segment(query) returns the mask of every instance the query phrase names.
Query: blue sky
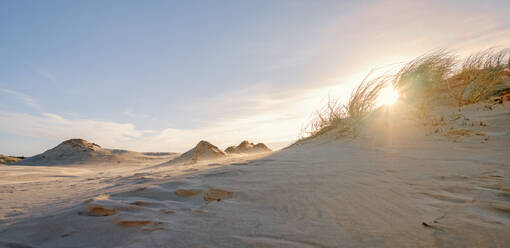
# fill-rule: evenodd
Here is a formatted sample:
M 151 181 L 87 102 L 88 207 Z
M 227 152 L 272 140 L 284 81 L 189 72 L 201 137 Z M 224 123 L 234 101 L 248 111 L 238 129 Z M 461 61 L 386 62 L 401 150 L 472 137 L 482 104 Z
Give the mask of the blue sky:
M 51 147 L 68 138 L 83 137 L 106 147 L 131 149 L 139 151 L 185 151 L 201 139 L 207 139 L 223 148 L 246 139 L 267 143 L 275 149 L 297 139 L 299 130 L 310 114 L 328 94 L 344 96 L 360 78 L 373 67 L 404 61 L 435 48 L 449 48 L 462 53 L 490 47 L 510 47 L 510 5 L 504 1 L 421 2 L 397 1 L 16 1 L 0 1 L 0 154 L 33 155 Z

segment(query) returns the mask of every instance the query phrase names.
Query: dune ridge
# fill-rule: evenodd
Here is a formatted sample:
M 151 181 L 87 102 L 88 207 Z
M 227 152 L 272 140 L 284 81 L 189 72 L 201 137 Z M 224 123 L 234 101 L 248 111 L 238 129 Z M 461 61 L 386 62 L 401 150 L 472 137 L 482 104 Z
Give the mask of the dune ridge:
M 205 160 L 214 160 L 224 158 L 226 157 L 226 153 L 214 145 L 207 141 L 201 140 L 196 146 L 179 156 L 163 164 L 164 165 L 179 163 L 188 163 L 193 164 Z
M 178 155 L 177 153 L 141 153 L 132 151 L 117 149 L 111 149 L 103 148 L 99 145 L 83 139 L 69 139 L 50 149 L 42 153 L 16 162 L 15 165 L 23 165 L 46 166 L 61 165 L 82 164 L 105 163 L 113 164 L 124 163 L 134 163 L 152 159 L 156 160 L 160 157 L 170 157 Z
M 225 153 L 230 154 L 255 153 L 266 152 L 271 152 L 271 150 L 263 143 L 259 143 L 255 144 L 250 142 L 246 140 L 245 140 L 240 143 L 240 144 L 236 146 L 232 146 L 228 147 L 225 151 Z

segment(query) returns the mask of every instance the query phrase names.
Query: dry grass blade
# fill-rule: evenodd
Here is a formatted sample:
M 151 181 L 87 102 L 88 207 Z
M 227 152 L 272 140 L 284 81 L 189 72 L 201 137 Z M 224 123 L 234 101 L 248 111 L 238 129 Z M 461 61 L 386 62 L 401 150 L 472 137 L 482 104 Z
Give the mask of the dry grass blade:
M 339 104 L 337 100 L 329 97 L 327 103 L 321 108 L 316 110 L 310 120 L 304 128 L 302 128 L 301 135 L 302 137 L 309 136 L 315 137 L 316 136 L 326 132 L 337 122 L 342 119 L 346 118 L 347 114 L 345 110 L 345 105 Z
M 343 105 L 336 100 L 330 98 L 327 104 L 316 112 L 307 125 L 302 130 L 302 136 L 312 138 L 333 130 L 341 134 L 352 134 L 356 136 L 357 128 L 375 108 L 377 99 L 382 89 L 390 83 L 399 93 L 401 101 L 414 105 L 419 119 L 427 119 L 430 111 L 434 106 L 448 104 L 456 102 L 460 109 L 463 105 L 476 103 L 491 96 L 499 96 L 508 91 L 510 87 L 504 83 L 507 79 L 510 83 L 510 49 L 497 50 L 489 49 L 467 57 L 462 63 L 458 60 L 456 56 L 444 50 L 440 50 L 429 53 L 415 59 L 406 64 L 395 74 L 387 73 L 373 79 L 371 71 L 352 93 L 347 104 Z
M 399 92 L 401 98 L 410 103 L 421 105 L 425 104 L 435 97 L 440 96 L 445 92 L 447 79 L 453 74 L 454 68 L 457 64 L 455 56 L 444 50 L 438 50 L 417 58 L 408 63 L 401 68 L 398 73 L 393 76 L 393 85 Z
M 370 72 L 352 93 L 346 105 L 340 104 L 335 99 L 329 98 L 327 103 L 323 108 L 318 110 L 302 131 L 302 136 L 306 136 L 309 138 L 315 137 L 334 129 L 341 134 L 351 134 L 355 137 L 356 133 L 357 127 L 374 108 L 380 92 L 389 82 L 387 76 L 382 76 L 370 79 Z
M 361 84 L 352 92 L 346 109 L 349 117 L 355 119 L 359 120 L 363 119 L 366 115 L 374 109 L 376 102 L 381 90 L 387 85 L 388 80 L 388 76 L 380 76 L 373 79 L 369 79 L 370 74 L 365 77 L 365 78 Z
M 476 103 L 490 95 L 494 90 L 498 90 L 498 86 L 506 79 L 510 78 L 510 70 L 509 66 L 510 56 L 510 49 L 504 49 L 496 52 L 492 49 L 486 50 L 470 56 L 465 60 L 460 71 L 448 80 L 448 87 L 451 97 L 457 101 L 459 107 L 464 105 Z

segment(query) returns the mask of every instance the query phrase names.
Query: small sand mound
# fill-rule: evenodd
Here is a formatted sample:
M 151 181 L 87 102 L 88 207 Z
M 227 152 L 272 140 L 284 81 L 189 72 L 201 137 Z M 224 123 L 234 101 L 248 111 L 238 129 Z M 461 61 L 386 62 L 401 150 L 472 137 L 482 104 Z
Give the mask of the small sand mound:
M 263 143 L 259 143 L 255 145 L 254 148 L 254 149 L 258 151 L 269 152 L 272 150 L 270 149 Z
M 217 147 L 206 141 L 202 140 L 192 149 L 183 154 L 175 159 L 168 162 L 171 163 L 181 162 L 188 163 L 195 163 L 199 161 L 206 160 L 212 160 L 226 157 L 226 154 Z
M 92 204 L 87 204 L 85 208 L 85 213 L 86 211 L 87 215 L 94 216 L 108 216 L 115 215 L 118 211 L 115 209 L 103 206 Z
M 179 196 L 184 197 L 191 197 L 199 194 L 203 191 L 196 189 L 179 189 L 174 192 Z
M 252 153 L 254 153 L 269 152 L 271 151 L 265 144 L 261 143 L 255 144 L 246 140 L 241 142 L 238 146 L 231 146 L 226 149 L 225 152 L 229 154 Z
M 236 148 L 236 150 L 241 151 L 246 151 L 252 149 L 254 146 L 254 144 L 246 140 L 242 141 Z
M 160 230 L 164 230 L 163 222 L 144 220 L 120 220 L 116 221 L 117 225 L 122 227 L 137 228 L 141 228 L 142 231 L 148 231 L 150 232 Z
M 234 195 L 234 193 L 229 191 L 223 190 L 221 189 L 212 188 L 208 189 L 204 196 L 204 200 L 208 202 L 219 201 L 220 201 L 227 198 L 232 198 Z
M 85 202 L 86 203 L 84 211 L 84 214 L 90 216 L 109 216 L 114 215 L 122 211 L 133 211 L 139 209 L 135 204 L 129 205 L 116 201 L 110 199 L 108 195 L 100 195 L 96 197 Z

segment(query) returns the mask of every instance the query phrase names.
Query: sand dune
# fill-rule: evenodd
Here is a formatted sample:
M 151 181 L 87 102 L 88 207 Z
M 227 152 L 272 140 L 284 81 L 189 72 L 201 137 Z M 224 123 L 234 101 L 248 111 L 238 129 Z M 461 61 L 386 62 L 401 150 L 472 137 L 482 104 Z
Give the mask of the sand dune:
M 200 161 L 209 160 L 214 160 L 224 158 L 226 157 L 226 154 L 221 150 L 207 141 L 202 140 L 193 148 L 184 153 L 180 156 L 165 163 L 162 165 L 167 165 L 171 164 L 182 163 L 194 164 Z
M 228 154 L 235 154 L 252 153 L 271 152 L 271 151 L 265 144 L 261 143 L 255 144 L 245 140 L 241 142 L 238 146 L 231 146 L 229 147 L 224 151 Z
M 159 160 L 161 156 L 174 157 L 178 155 L 174 153 L 140 153 L 131 151 L 115 149 L 106 149 L 94 143 L 92 143 L 82 139 L 71 139 L 63 142 L 57 146 L 42 153 L 31 157 L 29 157 L 15 163 L 15 165 L 36 165 L 41 166 L 58 165 L 104 163 L 139 163 L 145 160 Z
M 274 153 L 242 156 L 227 156 L 214 163 L 199 159 L 191 163 L 177 163 L 172 166 L 148 167 L 126 170 L 119 167 L 116 172 L 106 168 L 103 175 L 91 176 L 98 171 L 73 172 L 77 178 L 59 178 L 61 191 L 49 190 L 56 181 L 39 181 L 35 184 L 24 183 L 0 185 L 0 199 L 6 199 L 15 192 L 28 195 L 40 194 L 37 188 L 48 187 L 48 195 L 62 198 L 67 204 L 46 203 L 37 208 L 26 208 L 17 205 L 18 200 L 0 200 L 3 207 L 22 210 L 25 217 L 21 218 L 14 213 L 5 213 L 0 224 L 0 246 L 9 247 L 417 247 L 505 247 L 509 243 L 510 177 L 508 154 L 510 150 L 510 115 L 500 104 L 491 110 L 482 110 L 481 104 L 465 107 L 460 118 L 453 109 L 442 109 L 432 114 L 438 117 L 426 124 L 412 118 L 413 109 L 404 107 L 384 108 L 373 114 L 356 140 L 339 138 L 334 131 Z M 204 147 L 208 158 L 224 157 L 220 150 L 203 141 L 197 148 L 186 153 L 186 161 L 191 161 Z M 83 193 L 64 194 L 70 186 L 86 189 Z M 60 167 L 38 167 L 43 171 Z M 458 129 L 466 130 L 461 132 L 451 132 Z M 82 170 L 89 167 L 75 167 Z

